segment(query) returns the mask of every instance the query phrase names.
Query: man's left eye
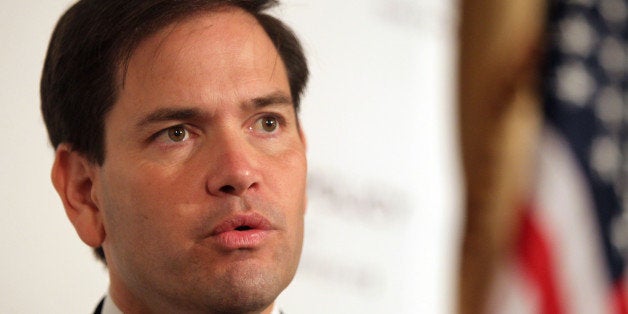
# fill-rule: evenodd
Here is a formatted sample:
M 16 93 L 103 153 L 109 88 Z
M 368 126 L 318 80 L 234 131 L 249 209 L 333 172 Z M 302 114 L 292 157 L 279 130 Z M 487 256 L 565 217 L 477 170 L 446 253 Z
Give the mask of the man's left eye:
M 274 132 L 278 129 L 280 122 L 279 124 L 278 118 L 271 116 L 265 116 L 256 121 L 255 128 L 264 132 L 270 133 Z

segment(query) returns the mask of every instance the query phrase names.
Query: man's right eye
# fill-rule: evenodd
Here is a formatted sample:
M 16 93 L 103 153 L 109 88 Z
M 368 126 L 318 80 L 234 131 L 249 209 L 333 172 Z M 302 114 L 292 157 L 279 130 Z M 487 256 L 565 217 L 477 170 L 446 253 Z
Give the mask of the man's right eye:
M 166 131 L 168 137 L 171 141 L 176 142 L 181 142 L 187 140 L 189 137 L 189 132 L 185 127 L 181 125 L 177 125 L 169 128 Z
M 187 126 L 183 124 L 175 125 L 161 130 L 150 137 L 149 141 L 164 144 L 169 144 L 185 142 L 191 138 L 193 134 L 192 134 Z

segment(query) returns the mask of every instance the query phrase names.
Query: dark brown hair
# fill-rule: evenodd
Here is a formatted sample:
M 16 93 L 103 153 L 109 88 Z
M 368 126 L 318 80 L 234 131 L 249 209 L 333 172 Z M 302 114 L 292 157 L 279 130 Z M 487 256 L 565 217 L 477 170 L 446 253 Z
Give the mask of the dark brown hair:
M 241 8 L 254 16 L 267 33 L 285 64 L 295 111 L 299 109 L 300 97 L 306 85 L 309 73 L 301 45 L 292 31 L 279 20 L 265 13 L 266 10 L 278 4 L 278 0 L 81 0 L 68 9 L 58 22 L 52 35 L 44 65 L 41 82 L 41 109 L 51 143 L 55 148 L 62 143 L 69 143 L 73 150 L 81 153 L 92 162 L 102 165 L 105 161 L 104 130 L 105 117 L 115 103 L 120 84 L 118 74 L 125 71 L 129 58 L 140 42 L 166 26 L 203 11 L 211 11 L 228 6 Z M 97 248 L 97 254 L 104 260 L 103 248 Z

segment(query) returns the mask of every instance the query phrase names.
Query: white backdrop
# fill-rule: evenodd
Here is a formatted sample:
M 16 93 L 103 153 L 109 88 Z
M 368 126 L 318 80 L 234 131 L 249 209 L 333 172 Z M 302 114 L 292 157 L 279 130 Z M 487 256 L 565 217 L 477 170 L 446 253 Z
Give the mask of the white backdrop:
M 293 284 L 280 296 L 280 304 L 287 313 L 449 313 L 453 311 L 460 214 L 460 186 L 455 141 L 453 70 L 454 1 L 424 0 L 284 0 L 283 6 L 274 12 L 292 26 L 303 41 L 310 61 L 312 78 L 303 103 L 302 118 L 307 137 L 310 174 L 305 246 L 301 265 Z M 48 142 L 39 110 L 39 78 L 46 47 L 55 22 L 72 1 L 62 0 L 0 0 L 0 134 L 3 143 L 0 160 L 0 313 L 89 313 L 108 287 L 106 272 L 75 234 L 50 183 L 49 175 L 53 152 Z

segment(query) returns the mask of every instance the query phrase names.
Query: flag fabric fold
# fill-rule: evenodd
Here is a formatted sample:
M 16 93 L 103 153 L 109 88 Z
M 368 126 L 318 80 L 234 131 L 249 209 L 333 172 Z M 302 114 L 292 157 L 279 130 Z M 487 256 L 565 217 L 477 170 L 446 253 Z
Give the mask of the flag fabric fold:
M 504 6 L 523 8 L 516 0 L 495 4 L 490 0 L 479 4 L 474 0 L 463 0 L 460 46 L 460 128 L 467 197 L 460 280 L 459 313 L 628 313 L 625 263 L 628 250 L 628 141 L 628 0 L 575 0 L 537 1 L 526 10 L 518 10 L 529 20 L 505 19 Z M 527 29 L 531 35 L 513 32 L 510 41 L 521 45 L 522 53 L 512 49 L 491 50 L 486 47 L 507 47 L 499 36 L 486 29 L 499 29 L 508 33 L 509 27 Z M 481 72 L 469 64 L 486 62 L 490 57 L 477 56 L 483 51 L 492 54 L 502 72 Z M 523 66 L 505 68 L 499 61 L 506 54 Z M 528 114 L 513 118 L 503 114 L 514 108 L 525 108 Z M 468 44 L 481 37 L 482 48 Z M 535 55 L 524 51 L 539 51 L 540 59 Z M 511 188 L 504 188 L 503 184 L 511 182 Z M 470 32 L 466 27 L 485 32 Z M 507 231 L 498 224 L 509 226 Z

